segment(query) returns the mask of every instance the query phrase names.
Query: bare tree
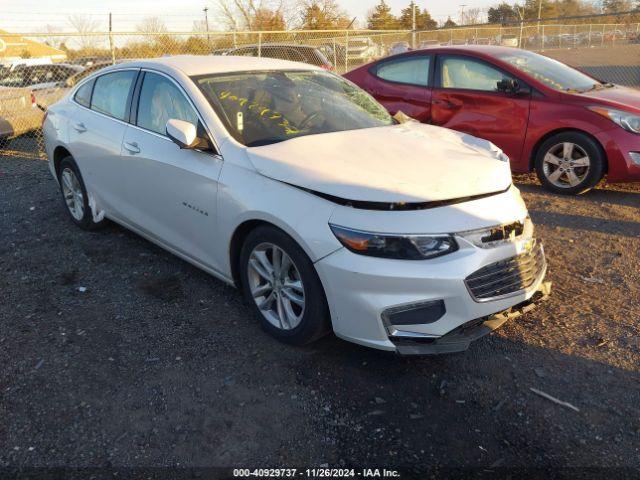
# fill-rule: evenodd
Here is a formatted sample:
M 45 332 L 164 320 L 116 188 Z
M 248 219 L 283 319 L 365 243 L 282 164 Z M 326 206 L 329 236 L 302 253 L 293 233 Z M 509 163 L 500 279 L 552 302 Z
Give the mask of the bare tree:
M 64 42 L 64 38 L 60 36 L 52 35 L 44 37 L 45 43 L 55 48 L 59 48 Z M 42 31 L 51 34 L 57 34 L 62 32 L 62 28 L 50 24 L 46 24 L 41 30 Z
M 164 22 L 158 17 L 153 16 L 151 17 L 145 17 L 136 27 L 138 32 L 151 34 L 152 33 L 166 33 L 168 30 Z
M 334 29 L 345 28 L 349 25 L 350 21 L 345 12 L 338 4 L 336 0 L 298 0 L 296 11 L 298 16 L 297 22 L 301 29 L 312 30 Z
M 481 8 L 470 8 L 465 11 L 464 18 L 465 24 L 472 25 L 481 23 L 482 13 L 483 13 Z
M 286 22 L 288 12 L 286 0 L 213 0 L 226 25 L 233 30 L 256 30 L 269 25 L 280 27 Z
M 87 15 L 79 14 L 69 15 L 67 19 L 68 23 L 79 33 L 79 38 L 78 42 L 81 49 L 89 49 L 95 47 L 97 42 L 97 38 L 89 34 L 94 33 L 97 31 L 99 24 L 98 20 Z
M 205 20 L 194 20 L 193 23 L 192 30 L 195 32 L 207 32 L 207 25 Z

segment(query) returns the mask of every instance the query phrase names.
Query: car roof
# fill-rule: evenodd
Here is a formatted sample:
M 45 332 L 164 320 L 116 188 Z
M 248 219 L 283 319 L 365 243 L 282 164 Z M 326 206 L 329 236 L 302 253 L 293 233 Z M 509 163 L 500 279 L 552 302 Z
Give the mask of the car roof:
M 297 49 L 313 49 L 318 48 L 310 45 L 303 45 L 287 43 L 277 43 L 262 43 L 260 46 L 261 48 L 268 47 L 283 47 Z M 258 47 L 258 44 L 248 44 L 246 45 L 242 45 L 236 48 L 234 48 L 230 51 L 239 50 L 245 48 L 254 48 Z
M 129 67 L 150 68 L 157 68 L 168 71 L 177 70 L 189 76 L 223 73 L 270 70 L 321 70 L 320 68 L 304 63 L 261 57 L 205 55 L 179 55 L 150 59 L 140 60 L 118 64 L 117 68 Z
M 522 50 L 516 47 L 512 47 L 491 45 L 457 45 L 455 46 L 435 46 L 422 49 L 431 52 L 463 53 L 467 53 L 471 52 L 489 56 L 502 53 L 509 53 L 518 50 Z

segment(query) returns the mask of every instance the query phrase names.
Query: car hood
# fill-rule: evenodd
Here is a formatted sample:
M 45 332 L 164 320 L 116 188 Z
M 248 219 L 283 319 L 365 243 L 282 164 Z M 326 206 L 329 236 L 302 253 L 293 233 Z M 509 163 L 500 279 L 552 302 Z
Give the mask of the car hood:
M 501 151 L 490 142 L 447 129 L 411 122 L 399 125 L 305 136 L 274 144 L 246 149 L 249 159 L 260 174 L 289 184 L 340 199 L 367 202 L 412 203 L 457 199 L 503 191 L 512 184 L 509 163 L 499 159 L 504 157 Z
M 603 100 L 609 103 L 613 103 L 618 104 L 621 108 L 626 109 L 630 107 L 636 110 L 640 110 L 640 93 L 638 90 L 617 85 L 610 88 L 605 88 L 598 90 L 594 90 L 578 94 L 582 97 L 591 98 L 595 100 Z

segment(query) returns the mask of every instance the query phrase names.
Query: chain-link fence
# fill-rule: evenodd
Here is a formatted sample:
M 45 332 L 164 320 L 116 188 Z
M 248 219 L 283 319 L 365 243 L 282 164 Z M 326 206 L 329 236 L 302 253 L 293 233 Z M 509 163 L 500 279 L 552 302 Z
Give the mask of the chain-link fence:
M 539 51 L 579 68 L 602 80 L 640 88 L 640 23 L 586 24 L 548 25 L 484 26 L 414 32 L 410 31 L 374 31 L 368 30 L 256 32 L 95 33 L 73 34 L 9 34 L 0 32 L 0 154 L 42 155 L 43 145 L 40 126 L 47 107 L 61 98 L 82 78 L 111 64 L 133 59 L 185 54 L 262 56 L 310 63 L 339 73 L 343 73 L 375 59 L 416 48 L 425 48 L 441 45 L 504 45 Z

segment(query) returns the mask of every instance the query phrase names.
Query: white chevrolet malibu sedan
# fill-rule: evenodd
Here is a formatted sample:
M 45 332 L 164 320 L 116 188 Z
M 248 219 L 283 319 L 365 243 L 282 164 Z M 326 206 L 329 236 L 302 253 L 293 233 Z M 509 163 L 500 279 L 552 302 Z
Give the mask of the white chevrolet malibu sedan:
M 453 131 L 412 122 L 398 123 L 372 97 L 341 77 L 306 64 L 261 58 L 180 56 L 115 65 L 88 77 L 49 110 L 43 126 L 51 172 L 58 182 L 70 217 L 80 228 L 94 229 L 109 219 L 137 233 L 218 278 L 241 289 L 265 330 L 285 343 L 305 344 L 332 330 L 339 337 L 368 346 L 410 355 L 465 350 L 470 341 L 500 326 L 495 314 L 525 303 L 539 290 L 547 268 L 542 247 L 533 237 L 533 228 L 519 192 L 512 184 L 508 158 L 491 143 Z

